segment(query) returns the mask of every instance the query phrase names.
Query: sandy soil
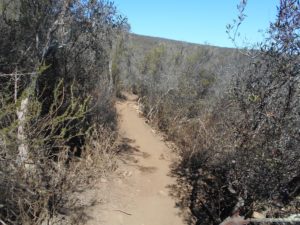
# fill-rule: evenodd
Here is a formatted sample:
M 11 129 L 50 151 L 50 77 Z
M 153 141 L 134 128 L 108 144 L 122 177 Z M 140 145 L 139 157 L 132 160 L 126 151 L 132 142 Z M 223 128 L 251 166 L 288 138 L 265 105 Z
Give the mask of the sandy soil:
M 103 204 L 99 204 L 91 208 L 88 213 L 89 219 L 87 223 L 89 225 L 183 225 L 182 219 L 179 216 L 179 211 L 175 206 L 175 200 L 169 195 L 170 189 L 167 187 L 175 182 L 169 175 L 172 154 L 170 149 L 166 145 L 159 134 L 156 134 L 139 114 L 137 109 L 136 100 L 136 96 L 127 96 L 128 100 L 117 103 L 117 109 L 120 117 L 119 126 L 119 130 L 122 144 L 120 162 L 120 166 L 117 172 L 117 176 L 110 180 L 101 180 L 102 192 L 96 195 L 101 198 Z

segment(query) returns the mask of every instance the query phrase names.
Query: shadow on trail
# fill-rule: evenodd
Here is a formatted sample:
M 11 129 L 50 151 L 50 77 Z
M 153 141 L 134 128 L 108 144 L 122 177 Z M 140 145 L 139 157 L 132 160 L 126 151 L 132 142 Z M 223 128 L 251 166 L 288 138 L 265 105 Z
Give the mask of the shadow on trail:
M 223 181 L 220 177 L 221 171 L 214 170 L 212 171 L 204 169 L 187 167 L 184 163 L 173 163 L 171 166 L 170 176 L 176 178 L 176 183 L 168 186 L 170 195 L 176 200 L 176 206 L 180 209 L 182 218 L 184 218 L 184 222 L 188 225 L 219 225 L 222 219 L 226 218 L 231 212 L 235 204 L 235 196 L 228 191 L 227 188 L 222 187 Z
M 156 167 L 151 167 L 143 166 L 136 164 L 138 163 L 140 159 L 146 159 L 152 156 L 146 152 L 142 152 L 139 148 L 139 146 L 134 146 L 135 142 L 135 140 L 127 138 L 122 138 L 119 145 L 117 153 L 121 155 L 120 160 L 125 164 L 131 166 L 137 167 L 138 170 L 142 173 L 153 173 L 158 170 L 157 169 Z

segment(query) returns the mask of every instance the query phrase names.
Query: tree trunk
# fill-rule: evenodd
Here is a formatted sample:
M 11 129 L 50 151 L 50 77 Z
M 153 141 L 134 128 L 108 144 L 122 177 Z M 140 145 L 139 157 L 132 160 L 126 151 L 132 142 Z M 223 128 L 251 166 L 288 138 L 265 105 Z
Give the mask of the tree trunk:
M 22 164 L 28 159 L 28 146 L 26 142 L 25 128 L 26 118 L 27 111 L 28 107 L 29 98 L 27 97 L 23 99 L 22 99 L 20 107 L 17 111 L 18 123 L 17 139 L 18 147 L 19 158 L 18 159 L 19 163 Z

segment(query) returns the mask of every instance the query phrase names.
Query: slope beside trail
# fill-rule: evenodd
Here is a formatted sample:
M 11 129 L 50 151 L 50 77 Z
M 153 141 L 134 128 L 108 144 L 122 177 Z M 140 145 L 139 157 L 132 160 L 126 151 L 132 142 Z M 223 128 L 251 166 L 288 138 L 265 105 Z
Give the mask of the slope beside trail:
M 136 96 L 131 95 L 127 95 L 127 101 L 117 102 L 117 109 L 119 116 L 119 131 L 121 138 L 121 155 L 117 178 L 112 181 L 103 181 L 106 186 L 104 203 L 97 206 L 90 210 L 87 225 L 180 225 L 184 224 L 179 215 L 179 210 L 175 206 L 175 201 L 170 195 L 170 190 L 168 186 L 174 184 L 175 180 L 169 176 L 172 153 L 165 143 L 160 135 L 155 133 L 139 114 L 137 109 Z

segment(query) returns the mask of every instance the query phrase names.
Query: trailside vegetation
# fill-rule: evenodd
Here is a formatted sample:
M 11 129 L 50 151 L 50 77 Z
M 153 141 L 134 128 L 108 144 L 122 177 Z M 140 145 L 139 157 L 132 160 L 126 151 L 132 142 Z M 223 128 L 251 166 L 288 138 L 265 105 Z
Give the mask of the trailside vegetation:
M 268 217 L 279 217 L 299 213 L 300 175 L 300 131 L 300 85 L 299 72 L 300 58 L 299 53 L 300 45 L 299 30 L 300 6 L 298 0 L 280 0 L 276 20 L 271 23 L 264 42 L 251 49 L 216 49 L 210 46 L 198 46 L 191 51 L 185 43 L 170 44 L 162 39 L 150 49 L 145 49 L 146 44 L 152 42 L 145 37 L 139 42 L 136 37 L 132 37 L 128 50 L 131 56 L 131 62 L 127 71 L 131 71 L 133 77 L 123 74 L 123 82 L 139 95 L 139 104 L 144 114 L 150 122 L 166 133 L 168 138 L 177 144 L 180 161 L 173 165 L 173 175 L 177 177 L 177 184 L 172 187 L 171 192 L 177 200 L 177 205 L 183 209 L 189 209 L 185 220 L 189 224 L 206 224 L 219 225 L 226 217 L 240 213 L 249 218 L 255 213 Z M 247 2 L 242 0 L 239 6 L 239 19 L 227 27 L 230 38 L 234 41 L 237 36 L 237 29 L 245 18 L 244 11 Z M 145 53 L 140 61 L 136 56 Z M 218 51 L 223 53 L 224 58 L 217 54 Z M 143 41 L 144 45 L 139 44 Z
M 115 39 L 120 33 L 128 30 L 127 20 L 119 15 L 114 5 L 110 1 L 48 0 L 37 1 L 33 0 L 0 0 L 0 167 L 0 224 L 66 224 L 65 217 L 71 215 L 72 224 L 83 222 L 84 216 L 78 212 L 80 208 L 75 194 L 85 189 L 86 185 L 91 184 L 95 177 L 114 169 L 113 156 L 114 152 L 116 116 L 114 105 L 115 88 L 109 68 L 112 47 Z M 80 216 L 75 217 L 74 211 Z

